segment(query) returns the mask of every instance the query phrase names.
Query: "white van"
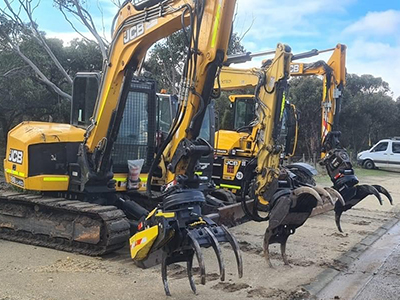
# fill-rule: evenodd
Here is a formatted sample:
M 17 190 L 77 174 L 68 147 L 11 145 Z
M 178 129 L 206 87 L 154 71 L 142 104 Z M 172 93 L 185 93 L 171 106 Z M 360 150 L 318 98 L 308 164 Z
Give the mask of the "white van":
M 381 140 L 376 144 L 369 150 L 363 151 L 357 154 L 357 163 L 367 169 L 380 168 L 391 168 L 400 169 L 400 136 L 395 138 Z

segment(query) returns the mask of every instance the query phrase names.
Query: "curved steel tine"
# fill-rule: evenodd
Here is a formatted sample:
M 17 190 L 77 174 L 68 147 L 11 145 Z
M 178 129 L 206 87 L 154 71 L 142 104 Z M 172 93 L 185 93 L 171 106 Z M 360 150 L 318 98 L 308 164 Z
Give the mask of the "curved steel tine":
M 389 192 L 383 187 L 379 185 L 372 185 L 378 192 L 385 195 L 388 199 L 391 205 L 393 205 L 393 200 Z
M 224 261 L 222 255 L 221 249 L 217 239 L 213 233 L 209 228 L 205 227 L 204 228 L 205 230 L 210 237 L 211 239 L 212 246 L 217 257 L 217 259 L 219 264 L 220 274 L 220 280 L 223 281 L 225 280 L 225 270 Z
M 289 265 L 290 266 L 287 256 L 286 251 L 286 245 L 288 237 L 287 235 L 286 239 L 284 239 L 282 243 L 280 243 L 281 252 L 282 258 L 283 260 L 285 265 Z
M 192 272 L 192 268 L 194 252 L 190 257 L 187 262 L 187 272 L 190 285 L 191 288 L 194 294 L 196 294 L 196 287 L 193 276 Z
M 294 195 L 299 196 L 303 194 L 309 194 L 313 196 L 320 204 L 321 205 L 323 205 L 323 202 L 320 196 L 317 192 L 317 191 L 310 187 L 302 186 L 303 187 L 296 188 L 293 192 Z
M 162 259 L 161 269 L 163 285 L 164 285 L 164 289 L 167 296 L 171 296 L 171 294 L 169 288 L 167 276 L 167 262 L 166 264 L 167 258 L 167 256 L 164 252 Z
M 190 231 L 187 231 L 187 234 L 191 240 L 199 265 L 201 277 L 201 284 L 204 285 L 205 285 L 206 281 L 206 277 L 205 264 L 201 248 L 197 240 L 195 239 Z
M 238 274 L 239 278 L 242 278 L 243 274 L 243 265 L 242 258 L 239 245 L 236 239 L 223 224 L 221 227 L 225 233 L 228 240 L 228 241 L 233 249 L 236 258 L 238 269 Z
M 364 184 L 362 185 L 357 185 L 357 188 L 364 188 L 366 189 L 368 194 L 373 195 L 377 198 L 380 203 L 380 205 L 383 205 L 383 202 L 381 197 L 378 191 L 375 187 L 371 185 Z M 360 201 L 362 199 L 361 197 Z
M 331 195 L 332 193 L 342 205 L 343 206 L 345 206 L 345 202 L 342 196 L 338 191 L 333 188 L 329 187 L 325 187 L 324 189 L 328 191 Z
M 273 266 L 270 259 L 269 250 L 269 241 L 272 235 L 272 231 L 270 231 L 269 226 L 265 231 L 263 244 L 264 256 L 267 263 L 270 268 L 273 268 Z
M 334 201 L 331 195 L 323 188 L 319 186 L 313 186 L 312 188 L 318 192 L 318 193 L 326 198 L 328 198 L 329 202 L 333 205 L 334 205 Z
M 338 212 L 335 212 L 335 222 L 337 227 L 339 231 L 339 232 L 343 233 L 343 231 L 341 227 L 340 220 L 342 213 L 342 211 Z

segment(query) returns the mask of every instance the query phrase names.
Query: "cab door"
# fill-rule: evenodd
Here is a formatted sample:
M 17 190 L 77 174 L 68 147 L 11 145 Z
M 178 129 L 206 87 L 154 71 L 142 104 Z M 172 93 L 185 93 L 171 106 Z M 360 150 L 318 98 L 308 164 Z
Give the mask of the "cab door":
M 389 142 L 385 141 L 386 142 L 381 142 L 376 145 L 370 152 L 370 156 L 374 163 L 376 167 L 380 167 L 383 168 L 388 167 L 389 157 Z
M 400 169 L 400 141 L 397 142 L 393 141 L 392 144 L 391 150 L 392 150 L 389 154 L 389 167 L 393 168 Z

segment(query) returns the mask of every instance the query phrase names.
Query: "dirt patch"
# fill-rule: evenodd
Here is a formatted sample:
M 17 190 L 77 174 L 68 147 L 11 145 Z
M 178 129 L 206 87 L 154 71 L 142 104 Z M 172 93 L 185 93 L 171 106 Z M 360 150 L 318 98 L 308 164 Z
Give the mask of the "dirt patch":
M 178 264 L 174 264 L 174 265 L 171 272 L 171 266 L 169 269 L 168 277 L 176 279 L 183 279 L 183 278 L 187 279 L 188 277 L 187 272 L 187 268 L 179 265 Z M 220 276 L 218 273 L 206 273 L 206 281 L 212 281 L 219 280 Z M 197 267 L 193 267 L 192 270 L 193 275 L 195 278 L 195 282 L 198 283 L 200 282 L 196 275 L 200 274 L 200 269 Z
M 364 220 L 361 221 L 351 223 L 355 225 L 360 225 L 364 226 L 369 225 L 372 223 Z
M 295 300 L 308 299 L 310 296 L 309 292 L 307 291 L 303 288 L 300 289 L 289 294 L 288 300 Z
M 238 241 L 241 251 L 248 253 L 264 256 L 263 249 L 261 246 L 258 246 L 243 240 L 242 241 Z
M 342 238 L 347 238 L 349 236 L 348 233 L 345 233 L 335 232 L 331 234 L 330 235 L 330 236 Z
M 231 228 L 232 234 L 236 236 L 240 244 L 244 267 L 243 278 L 238 280 L 235 257 L 229 244 L 223 244 L 222 249 L 226 270 L 226 282 L 219 282 L 219 270 L 215 255 L 211 248 L 203 250 L 207 275 L 205 287 L 200 284 L 196 260 L 193 274 L 196 282 L 197 292 L 196 300 L 240 300 L 248 298 L 259 299 L 288 300 L 308 299 L 301 287 L 314 281 L 318 274 L 328 268 L 339 270 L 345 270 L 347 266 L 339 261 L 344 252 L 349 251 L 369 234 L 374 232 L 400 209 L 399 201 L 400 189 L 398 185 L 400 174 L 389 174 L 383 178 L 377 177 L 360 178 L 361 183 L 381 184 L 394 195 L 395 205 L 391 207 L 386 201 L 382 207 L 374 197 L 369 197 L 354 208 L 344 213 L 342 217 L 342 226 L 346 233 L 339 233 L 335 225 L 334 213 L 330 212 L 311 218 L 287 240 L 287 254 L 291 267 L 285 266 L 281 257 L 279 244 L 270 245 L 270 257 L 274 268 L 268 267 L 263 256 L 263 235 L 268 222 L 250 222 Z M 69 299 L 73 300 L 112 299 L 128 300 L 135 299 L 157 300 L 165 298 L 159 266 L 148 269 L 141 269 L 134 265 L 130 258 L 128 247 L 101 259 L 0 240 L 0 299 Z M 174 300 L 194 299 L 187 277 L 186 264 L 174 264 L 168 267 L 168 277 L 171 292 Z M 391 270 L 395 275 L 400 270 Z
M 213 286 L 212 285 L 212 289 L 219 290 L 230 293 L 235 292 L 246 289 L 250 287 L 251 286 L 245 283 L 236 283 L 220 282 Z

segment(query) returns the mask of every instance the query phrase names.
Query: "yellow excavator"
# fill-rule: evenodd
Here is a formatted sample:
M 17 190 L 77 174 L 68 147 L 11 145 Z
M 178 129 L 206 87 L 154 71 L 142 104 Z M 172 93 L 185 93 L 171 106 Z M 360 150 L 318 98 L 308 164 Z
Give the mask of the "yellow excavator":
M 127 0 L 116 16 L 112 42 L 104 66 L 93 116 L 85 129 L 73 125 L 36 122 L 23 122 L 9 132 L 6 156 L 4 163 L 7 182 L 22 189 L 36 192 L 0 192 L 0 238 L 92 255 L 101 255 L 122 247 L 129 237 L 131 228 L 137 224 L 137 232 L 130 240 L 131 255 L 137 263 L 145 266 L 161 262 L 165 294 L 170 295 L 167 279 L 167 265 L 177 262 L 186 262 L 191 289 L 196 291 L 192 274 L 192 262 L 195 255 L 200 264 L 201 284 L 205 284 L 205 266 L 200 247 L 212 247 L 217 255 L 222 280 L 226 278 L 219 243 L 227 242 L 232 245 L 238 265 L 238 274 L 242 277 L 242 263 L 238 244 L 226 227 L 217 224 L 201 212 L 208 180 L 197 174 L 200 157 L 211 154 L 214 148 L 199 135 L 208 103 L 217 95 L 213 90 L 214 82 L 225 59 L 235 5 L 233 0 L 206 1 L 172 0 L 149 0 L 133 3 Z M 285 97 L 291 54 L 287 46 L 279 44 L 274 59 L 259 72 L 256 96 L 260 109 L 260 133 L 257 140 L 259 149 L 256 168 L 248 170 L 257 174 L 253 189 L 258 201 L 270 203 L 270 226 L 275 216 L 288 216 L 286 208 L 290 208 L 289 216 L 298 213 L 304 215 L 301 204 L 307 201 L 306 212 L 321 198 L 313 188 L 295 186 L 290 179 L 279 171 L 282 147 L 276 140 L 282 121 L 281 106 Z M 128 108 L 145 112 L 155 108 L 144 104 L 155 86 L 133 75 L 139 69 L 148 48 L 156 41 L 180 29 L 184 30 L 187 49 L 187 57 L 180 85 L 178 112 L 168 134 L 154 157 L 155 149 L 149 150 L 144 141 L 154 141 L 147 130 L 154 122 L 149 119 L 140 119 L 135 124 L 143 135 L 131 137 L 131 132 L 122 130 L 124 111 Z M 149 162 L 146 203 L 156 203 L 149 214 L 138 204 L 140 199 L 119 196 L 116 189 L 120 181 L 115 175 L 113 160 L 127 153 L 113 151 L 118 138 L 122 146 L 130 137 L 138 142 L 132 152 L 141 153 L 146 148 Z M 98 79 L 89 77 L 81 81 L 82 86 L 74 90 L 72 94 L 90 96 L 94 89 L 89 86 Z M 152 190 L 154 180 L 161 186 L 157 195 Z M 137 180 L 139 170 L 135 169 L 130 176 Z M 274 231 L 268 241 L 272 242 L 277 235 Z M 287 206 L 288 198 L 292 205 Z
M 258 123 L 255 113 L 255 100 L 254 95 L 242 95 L 234 94 L 229 96 L 232 109 L 225 112 L 225 115 L 230 114 L 229 123 L 232 129 L 221 129 L 216 132 L 215 143 L 216 160 L 213 175 L 213 179 L 218 186 L 228 189 L 237 195 L 241 188 L 240 184 L 244 168 L 248 160 L 256 155 L 258 149 L 255 140 L 259 130 Z M 323 108 L 322 135 L 323 139 L 331 129 L 335 114 L 331 113 L 333 102 L 328 100 L 327 92 L 332 93 L 337 90 L 335 81 L 330 77 L 339 78 L 344 78 L 346 46 L 338 44 L 334 49 L 314 50 L 293 56 L 290 66 L 290 77 L 321 75 L 324 79 L 323 85 L 324 89 L 322 102 Z M 220 86 L 222 90 L 229 91 L 250 88 L 254 89 L 258 82 L 257 69 L 238 69 L 225 66 L 221 71 L 219 81 L 215 83 L 215 87 Z M 296 148 L 298 127 L 297 114 L 294 105 L 287 102 L 284 108 L 286 125 L 285 130 L 286 138 L 285 156 L 293 156 Z M 304 181 L 308 183 L 314 183 L 312 177 L 316 172 L 314 168 L 306 164 L 297 163 L 287 166 L 293 171 Z M 293 62 L 300 58 L 311 57 L 328 51 L 333 52 L 327 63 L 322 60 L 312 63 Z M 242 62 L 249 59 L 249 55 L 245 56 L 244 60 L 236 55 L 232 62 Z M 333 99 L 333 94 L 329 94 L 329 99 Z M 329 88 L 325 90 L 328 84 Z
M 338 229 L 342 231 L 340 224 L 340 217 L 343 212 L 349 209 L 368 195 L 375 195 L 382 204 L 380 193 L 384 194 L 392 204 L 392 198 L 386 189 L 379 185 L 359 185 L 346 150 L 340 145 L 338 128 L 342 93 L 345 83 L 345 68 L 346 46 L 339 44 L 334 48 L 320 51 L 315 50 L 292 57 L 292 61 L 290 65 L 290 76 L 298 76 L 319 75 L 323 76 L 322 116 L 321 136 L 322 134 L 321 164 L 325 166 L 332 181 L 334 189 L 328 190 L 332 194 L 339 192 L 344 199 L 345 203 L 340 201 L 335 204 L 336 221 Z M 244 178 L 245 169 L 258 150 L 256 139 L 261 127 L 255 113 L 255 99 L 253 95 L 230 95 L 230 99 L 234 107 L 233 120 L 235 131 L 229 130 L 217 130 L 215 149 L 217 165 L 214 169 L 213 179 L 220 186 L 235 192 L 242 189 L 242 195 L 248 195 L 250 186 L 243 184 L 251 180 L 237 180 Z M 220 74 L 218 85 L 223 89 L 228 90 L 251 88 L 258 84 L 257 69 L 244 70 L 224 67 Z M 289 165 L 288 170 L 296 175 L 302 183 L 314 184 L 311 178 L 315 173 L 312 167 L 301 163 Z M 291 117 L 292 134 L 287 137 L 287 147 L 285 151 L 289 156 L 294 153 L 297 133 L 295 113 L 292 108 Z M 316 55 L 332 50 L 332 54 L 327 63 L 323 60 L 312 63 L 301 63 L 293 62 L 297 59 Z M 237 56 L 232 59 L 233 62 L 243 62 L 252 57 L 248 53 L 241 57 Z
M 137 229 L 147 232 L 143 238 L 140 232 L 132 238 L 131 250 L 136 261 L 143 261 L 149 253 L 161 253 L 163 281 L 166 294 L 170 294 L 166 277 L 167 265 L 179 261 L 187 261 L 189 274 L 194 255 L 199 261 L 203 285 L 205 281 L 205 270 L 200 247 L 211 247 L 216 251 L 221 270 L 221 280 L 225 278 L 219 242 L 228 242 L 233 246 L 237 260 L 239 276 L 242 276 L 242 264 L 239 247 L 235 239 L 223 225 L 218 225 L 203 215 L 201 208 L 205 201 L 201 183 L 207 179 L 196 174 L 199 158 L 212 153 L 213 147 L 206 141 L 198 137 L 207 107 L 213 96 L 213 86 L 216 74 L 225 59 L 235 5 L 235 0 L 208 1 L 204 0 L 147 0 L 139 3 L 127 1 L 115 17 L 113 38 L 104 66 L 93 116 L 85 129 L 73 125 L 38 122 L 23 122 L 9 132 L 6 157 L 4 164 L 7 182 L 24 190 L 35 191 L 41 193 L 2 192 L 0 196 L 0 238 L 92 255 L 101 255 L 122 247 L 128 240 L 133 220 L 142 218 Z M 144 59 L 147 49 L 156 41 L 180 29 L 184 30 L 187 56 L 180 86 L 178 115 L 155 158 L 153 149 L 149 151 L 145 141 L 154 141 L 154 136 L 150 137 L 146 128 L 154 124 L 154 120 L 146 119 L 145 113 L 155 108 L 145 101 L 155 90 L 152 84 L 134 76 Z M 126 153 L 113 151 L 116 140 L 123 145 L 132 137 L 143 148 L 133 149 L 139 154 L 144 149 L 148 151 L 149 171 L 149 182 L 159 179 L 163 186 L 161 193 L 154 196 L 151 183 L 147 185 L 149 203 L 156 203 L 150 214 L 135 202 L 117 195 L 118 178 L 113 173 L 113 158 Z M 83 74 L 74 87 L 73 94 L 79 97 L 93 97 L 98 76 Z M 144 116 L 134 124 L 145 134 L 131 137 L 129 130 L 125 131 L 123 114 L 126 109 L 140 110 Z M 84 119 L 89 110 L 78 110 L 77 120 Z M 195 291 L 193 277 L 189 275 L 191 288 Z M 139 170 L 129 176 L 137 177 Z

